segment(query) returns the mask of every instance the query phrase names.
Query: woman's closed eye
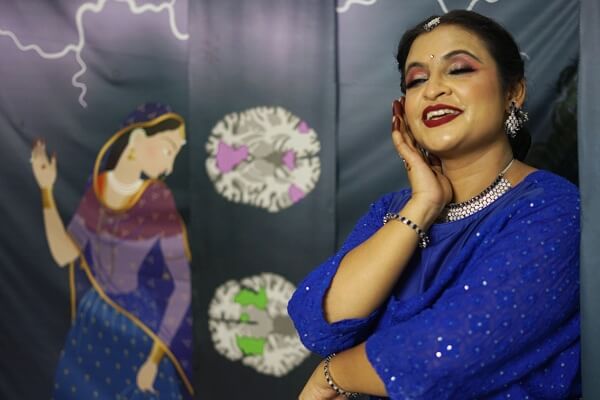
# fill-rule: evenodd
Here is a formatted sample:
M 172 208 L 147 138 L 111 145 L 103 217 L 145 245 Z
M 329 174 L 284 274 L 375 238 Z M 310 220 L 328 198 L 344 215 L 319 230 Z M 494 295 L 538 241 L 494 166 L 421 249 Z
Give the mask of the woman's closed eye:
M 476 70 L 475 69 L 469 66 L 458 66 L 460 67 L 455 67 L 450 70 L 449 73 L 453 75 L 457 75 L 474 72 Z
M 409 82 L 406 84 L 406 88 L 409 89 L 421 83 L 426 81 L 426 79 L 424 78 L 420 78 L 418 79 L 414 79 Z
M 455 66 L 450 68 L 448 72 L 449 75 L 459 75 L 471 73 L 476 71 L 476 69 L 470 66 L 466 65 Z M 427 81 L 428 77 L 425 75 L 418 75 L 406 81 L 406 89 L 409 89 L 415 86 Z
M 417 85 L 427 80 L 427 76 L 423 74 L 421 74 L 408 79 L 407 78 L 406 87 L 408 89 Z

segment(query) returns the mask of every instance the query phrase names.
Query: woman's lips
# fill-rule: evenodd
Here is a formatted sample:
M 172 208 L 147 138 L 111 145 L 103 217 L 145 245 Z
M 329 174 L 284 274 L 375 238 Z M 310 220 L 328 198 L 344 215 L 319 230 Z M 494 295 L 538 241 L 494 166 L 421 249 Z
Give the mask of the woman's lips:
M 424 120 L 423 122 L 427 127 L 431 128 L 439 126 L 449 122 L 460 115 L 460 113 L 456 114 L 448 114 L 442 117 L 432 119 L 428 120 Z
M 445 104 L 435 104 L 437 105 L 430 106 L 424 109 L 422 116 L 423 123 L 430 128 L 436 127 L 442 125 L 451 121 L 462 113 L 462 110 Z M 442 116 L 435 116 L 427 118 L 428 114 L 433 113 L 440 110 L 444 110 L 448 113 Z

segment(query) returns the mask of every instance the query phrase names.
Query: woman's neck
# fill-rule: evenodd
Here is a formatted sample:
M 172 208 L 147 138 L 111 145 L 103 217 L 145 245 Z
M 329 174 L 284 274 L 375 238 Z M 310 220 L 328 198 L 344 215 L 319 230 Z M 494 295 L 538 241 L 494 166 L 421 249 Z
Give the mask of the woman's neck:
M 496 179 L 498 175 L 510 162 L 513 158 L 512 151 L 508 143 L 505 144 L 501 143 L 498 145 L 490 148 L 484 152 L 473 153 L 456 159 L 450 159 L 442 160 L 442 166 L 444 175 L 450 180 L 453 190 L 453 197 L 452 202 L 455 203 L 466 201 L 480 193 L 492 183 Z M 511 171 L 515 168 L 514 163 L 505 175 L 508 179 Z
M 118 181 L 124 184 L 132 184 L 138 182 L 141 178 L 141 169 L 138 164 L 137 160 L 128 158 L 127 155 L 128 154 L 127 149 L 124 151 L 116 165 L 112 171 L 114 178 Z

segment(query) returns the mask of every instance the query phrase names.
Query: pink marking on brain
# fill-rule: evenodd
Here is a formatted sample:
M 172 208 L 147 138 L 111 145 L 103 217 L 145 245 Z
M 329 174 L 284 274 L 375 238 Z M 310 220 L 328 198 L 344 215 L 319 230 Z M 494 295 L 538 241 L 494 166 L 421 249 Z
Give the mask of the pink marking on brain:
M 290 171 L 293 171 L 296 167 L 296 155 L 294 151 L 293 150 L 289 150 L 284 153 L 284 154 L 282 158 L 282 161 Z
M 299 202 L 301 199 L 305 197 L 305 193 L 299 187 L 294 184 L 291 184 L 288 190 L 288 194 L 292 202 L 295 203 Z
M 301 121 L 298 126 L 297 129 L 301 134 L 305 134 L 309 132 L 310 131 L 310 127 L 309 126 L 305 121 Z
M 218 147 L 216 158 L 216 164 L 218 169 L 223 173 L 228 172 L 232 170 L 239 164 L 243 161 L 247 159 L 249 152 L 247 146 L 243 145 L 237 148 L 228 145 L 222 141 L 220 141 Z
M 229 201 L 251 205 L 275 213 L 287 208 L 306 198 L 314 188 L 320 176 L 320 161 L 319 157 L 320 145 L 317 134 L 304 120 L 281 107 L 276 106 L 272 107 L 263 106 L 225 115 L 213 128 L 206 144 L 208 156 L 205 163 L 208 175 L 218 192 Z

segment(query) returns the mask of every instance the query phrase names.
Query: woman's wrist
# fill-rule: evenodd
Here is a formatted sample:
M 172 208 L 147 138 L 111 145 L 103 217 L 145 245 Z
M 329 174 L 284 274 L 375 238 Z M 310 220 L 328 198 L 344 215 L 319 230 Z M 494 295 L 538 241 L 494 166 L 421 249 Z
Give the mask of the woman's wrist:
M 430 204 L 411 198 L 399 213 L 401 215 L 415 223 L 424 231 L 427 232 L 430 226 L 435 222 L 441 211 L 439 208 Z
M 42 187 L 41 190 L 42 201 L 42 205 L 44 209 L 55 209 L 55 205 L 53 193 L 51 185 L 50 187 Z
M 154 342 L 153 346 L 149 355 L 148 360 L 157 365 L 159 364 L 161 360 L 165 353 L 165 352 L 162 346 L 159 342 Z

